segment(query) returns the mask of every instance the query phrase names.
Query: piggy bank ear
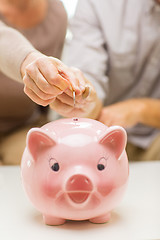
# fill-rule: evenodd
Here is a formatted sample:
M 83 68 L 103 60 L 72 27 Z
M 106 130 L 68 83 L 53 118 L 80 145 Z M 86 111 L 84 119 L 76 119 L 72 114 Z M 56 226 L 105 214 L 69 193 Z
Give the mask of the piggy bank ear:
M 33 128 L 28 132 L 27 137 L 27 147 L 32 156 L 34 160 L 36 160 L 38 155 L 42 150 L 51 146 L 55 144 L 56 142 L 43 131 L 42 129 L 38 128 Z
M 119 158 L 125 148 L 127 140 L 127 135 L 125 130 L 121 127 L 117 126 L 112 126 L 114 127 L 109 127 L 106 131 L 99 139 L 99 143 L 101 144 L 105 144 L 114 154 L 117 159 Z

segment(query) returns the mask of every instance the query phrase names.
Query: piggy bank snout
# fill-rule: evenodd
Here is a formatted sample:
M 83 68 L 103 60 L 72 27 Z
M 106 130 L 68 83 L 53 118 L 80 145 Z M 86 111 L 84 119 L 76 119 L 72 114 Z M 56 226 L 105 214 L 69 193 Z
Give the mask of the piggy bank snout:
M 71 201 L 73 201 L 75 203 L 81 203 L 85 202 L 88 198 L 93 189 L 93 187 L 92 183 L 90 179 L 84 175 L 77 174 L 70 177 L 67 181 L 65 189 L 67 194 Z

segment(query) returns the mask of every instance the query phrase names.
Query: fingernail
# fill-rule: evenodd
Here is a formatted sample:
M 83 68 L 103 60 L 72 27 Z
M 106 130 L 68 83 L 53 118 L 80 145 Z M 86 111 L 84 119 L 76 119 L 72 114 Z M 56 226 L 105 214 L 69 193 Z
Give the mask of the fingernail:
M 90 90 L 89 86 L 87 86 L 84 91 L 82 95 L 82 98 L 85 99 L 90 95 L 91 88 Z

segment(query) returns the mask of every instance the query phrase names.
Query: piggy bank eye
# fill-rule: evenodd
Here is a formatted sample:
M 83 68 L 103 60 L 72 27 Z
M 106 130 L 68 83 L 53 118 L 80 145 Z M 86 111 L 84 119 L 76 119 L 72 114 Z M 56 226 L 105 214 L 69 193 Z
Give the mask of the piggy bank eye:
M 103 157 L 99 160 L 99 161 L 97 165 L 97 169 L 100 171 L 104 170 L 107 164 L 107 159 Z
M 52 170 L 57 172 L 58 170 L 59 172 L 59 167 L 60 169 L 59 164 L 54 158 L 51 158 L 49 161 L 50 166 Z

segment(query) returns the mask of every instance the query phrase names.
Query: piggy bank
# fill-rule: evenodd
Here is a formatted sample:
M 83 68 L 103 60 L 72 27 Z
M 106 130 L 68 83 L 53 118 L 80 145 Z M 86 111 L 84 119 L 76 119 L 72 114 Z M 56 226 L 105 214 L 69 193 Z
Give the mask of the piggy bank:
M 28 133 L 26 147 L 22 159 L 21 166 L 22 180 L 26 193 L 33 204 L 43 215 L 44 222 L 49 225 L 56 225 L 63 224 L 67 219 L 72 220 L 88 220 L 94 223 L 102 223 L 107 222 L 110 218 L 110 211 L 117 206 L 123 195 L 126 188 L 129 173 L 127 156 L 125 151 L 126 139 L 127 139 L 125 130 L 121 127 L 117 126 L 108 127 L 98 121 L 84 118 L 74 118 L 72 119 L 62 119 L 48 123 L 40 128 L 32 128 Z

